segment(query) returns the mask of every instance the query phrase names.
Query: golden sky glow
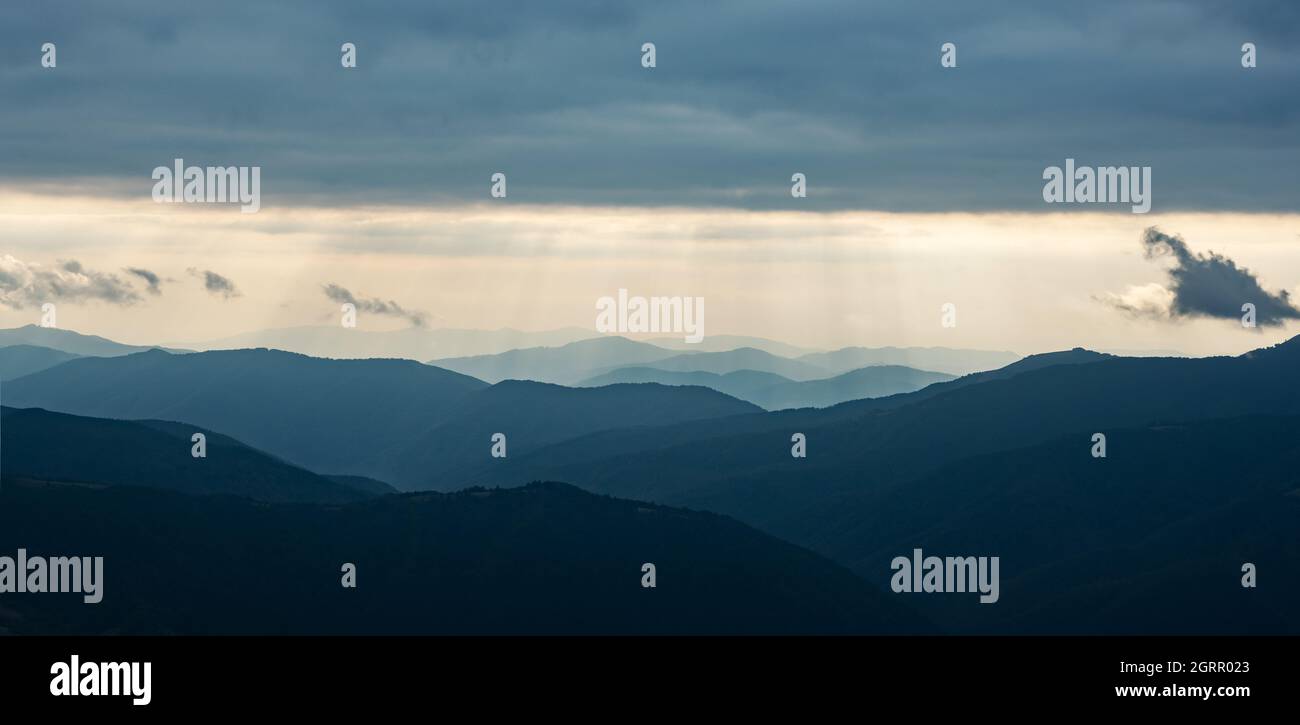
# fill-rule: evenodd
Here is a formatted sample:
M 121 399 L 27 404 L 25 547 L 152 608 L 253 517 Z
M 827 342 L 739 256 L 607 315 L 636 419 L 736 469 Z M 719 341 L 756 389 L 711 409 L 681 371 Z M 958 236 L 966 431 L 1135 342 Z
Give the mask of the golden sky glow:
M 1077 345 L 1096 348 L 1177 349 L 1191 354 L 1234 353 L 1287 338 L 1300 325 L 1250 332 L 1229 321 L 1156 322 L 1129 318 L 1099 300 L 1165 281 L 1162 262 L 1144 259 L 1139 239 L 1147 225 L 1184 237 L 1195 252 L 1219 251 L 1254 272 L 1268 291 L 1300 288 L 1300 216 L 1263 214 L 987 213 L 906 214 L 873 212 L 802 212 L 719 209 L 520 206 L 508 202 L 450 207 L 277 207 L 269 197 L 258 214 L 239 214 L 238 208 L 156 204 L 150 200 L 0 190 L 0 252 L 28 265 L 51 265 L 70 258 L 93 270 L 121 275 L 125 267 L 144 267 L 164 277 L 163 294 L 121 307 L 99 302 L 59 304 L 60 326 L 137 343 L 199 341 L 270 327 L 336 323 L 337 307 L 320 290 L 332 281 L 361 296 L 386 298 L 428 313 L 435 327 L 548 329 L 566 326 L 594 328 L 594 300 L 626 287 L 632 294 L 705 297 L 707 334 L 750 334 L 811 346 L 941 345 L 1014 350 L 1022 354 Z M 187 268 L 212 269 L 233 280 L 243 294 L 231 301 L 208 295 Z M 0 323 L 7 327 L 37 321 L 40 309 L 0 309 Z M 946 301 L 958 305 L 958 327 L 942 329 L 939 310 Z M 369 318 L 372 328 L 401 326 L 400 321 Z

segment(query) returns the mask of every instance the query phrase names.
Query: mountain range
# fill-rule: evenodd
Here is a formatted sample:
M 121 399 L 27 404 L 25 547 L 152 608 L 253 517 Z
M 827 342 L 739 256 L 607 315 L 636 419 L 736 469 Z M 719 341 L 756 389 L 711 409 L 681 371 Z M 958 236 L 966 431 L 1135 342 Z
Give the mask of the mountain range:
M 578 389 L 514 380 L 492 385 L 454 372 L 408 360 L 331 360 L 262 349 L 205 352 L 174 355 L 158 350 L 110 358 L 84 357 L 8 382 L 3 389 L 3 403 L 16 407 L 37 407 L 77 415 L 122 419 L 152 419 L 182 422 L 229 434 L 248 444 L 313 471 L 372 477 L 406 489 L 454 490 L 462 485 L 448 476 L 477 462 L 490 460 L 493 434 L 505 434 L 507 455 L 522 454 L 548 444 L 602 430 L 672 424 L 760 411 L 756 406 L 704 388 L 622 385 L 599 389 Z
M 329 325 L 291 327 L 256 331 L 212 340 L 178 343 L 177 347 L 194 350 L 212 350 L 258 348 L 275 349 L 318 357 L 345 359 L 358 359 L 382 357 L 420 360 L 441 357 L 493 354 L 524 347 L 561 345 L 593 337 L 593 332 L 574 327 L 535 332 L 510 329 L 486 330 L 415 327 L 384 331 L 345 327 L 337 324 Z
M 1035 355 L 958 377 L 932 372 L 933 382 L 906 392 L 771 412 L 715 389 L 805 387 L 829 380 L 783 381 L 773 372 L 674 370 L 691 358 L 725 370 L 726 353 L 679 353 L 620 338 L 604 338 L 473 362 L 495 372 L 534 363 L 551 375 L 617 354 L 658 358 L 608 369 L 579 388 L 507 378 L 495 383 L 410 360 L 325 360 L 266 349 L 173 354 L 157 350 L 116 357 L 79 357 L 5 382 L 3 421 L 5 486 L 19 497 L 104 495 L 104 499 L 61 499 L 112 510 L 119 496 L 149 496 L 170 517 L 194 500 L 237 501 L 223 516 L 266 516 L 313 546 L 329 547 L 311 527 L 348 529 L 333 512 L 386 510 L 375 529 L 355 530 L 356 541 L 379 542 L 400 559 L 416 556 L 380 531 L 409 539 L 420 515 L 405 502 L 441 501 L 451 520 L 475 515 L 450 504 L 463 494 L 392 495 L 388 487 L 471 491 L 462 495 L 511 503 L 546 490 L 582 510 L 592 500 L 653 510 L 707 511 L 843 566 L 871 591 L 888 593 L 868 609 L 911 632 L 932 621 L 944 631 L 972 633 L 1300 633 L 1300 590 L 1290 578 L 1247 589 L 1238 584 L 1245 563 L 1275 573 L 1300 569 L 1300 446 L 1293 433 L 1300 428 L 1300 338 L 1231 358 L 1120 357 L 1079 348 Z M 888 594 L 891 561 L 916 549 L 942 555 L 1000 557 L 1003 595 L 995 606 L 974 597 Z M 626 542 L 553 513 L 587 543 L 618 550 Z M 247 471 L 208 478 L 182 469 L 219 460 Z M 209 431 L 209 459 L 188 459 L 190 432 Z M 469 628 L 508 629 L 518 610 L 491 624 L 455 610 Z M 67 441 L 100 440 L 83 455 L 56 461 Z M 660 631 L 712 631 L 720 624 L 687 619 Z M 491 438 L 498 431 L 509 437 L 507 457 L 490 456 Z M 15 469 L 9 465 L 13 445 L 34 450 Z M 771 353 L 739 350 L 732 361 L 754 362 Z M 564 550 L 564 565 L 603 567 Z M 614 630 L 637 629 L 624 621 L 594 620 Z M 555 615 L 563 625 L 546 631 L 589 631 Z M 792 457 L 793 439 L 802 439 L 806 457 Z M 525 554 L 510 548 L 499 561 L 520 561 Z M 516 511 L 491 523 L 509 530 Z M 614 382 L 639 376 L 660 377 L 637 384 Z M 905 381 L 919 370 L 888 369 Z M 509 591 L 507 584 L 493 580 L 487 591 Z M 195 519 L 196 531 L 221 525 Z M 868 366 L 849 375 L 883 373 Z
M 123 344 L 101 337 L 53 327 L 43 327 L 35 325 L 28 325 L 17 328 L 0 329 L 0 348 L 22 345 L 52 349 L 79 356 L 117 356 L 147 351 L 155 347 Z M 181 349 L 172 349 L 171 352 L 186 352 Z

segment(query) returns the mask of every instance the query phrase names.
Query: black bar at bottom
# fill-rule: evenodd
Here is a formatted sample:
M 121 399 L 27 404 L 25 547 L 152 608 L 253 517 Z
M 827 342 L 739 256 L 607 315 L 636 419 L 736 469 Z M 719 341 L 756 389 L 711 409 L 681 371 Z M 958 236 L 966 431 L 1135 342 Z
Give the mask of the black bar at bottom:
M 396 712 L 393 708 L 443 709 L 454 705 L 495 712 L 508 708 L 531 714 L 580 710 L 625 714 L 695 710 L 773 713 L 775 708 L 811 716 L 811 707 L 829 718 L 835 707 L 852 707 L 862 714 L 895 704 L 917 714 L 954 709 L 971 714 L 1033 712 L 1043 703 L 1058 708 L 1103 706 L 1120 712 L 1141 705 L 1195 707 L 1293 704 L 1296 698 L 1295 638 L 919 637 L 839 638 L 612 638 L 12 637 L 0 638 L 0 707 L 35 707 L 46 713 L 119 710 L 181 714 L 252 713 L 268 707 L 301 713 Z M 134 705 L 132 696 L 51 695 L 54 663 L 71 663 L 74 654 L 80 663 L 150 662 L 149 705 Z M 1148 687 L 1149 691 L 1116 694 L 1119 687 Z M 1212 688 L 1212 695 L 1183 688 Z

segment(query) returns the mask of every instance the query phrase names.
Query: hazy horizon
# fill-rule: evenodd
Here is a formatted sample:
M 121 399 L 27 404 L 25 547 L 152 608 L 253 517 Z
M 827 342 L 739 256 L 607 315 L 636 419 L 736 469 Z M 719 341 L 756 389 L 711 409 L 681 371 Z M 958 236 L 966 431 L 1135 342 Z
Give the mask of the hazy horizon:
M 338 323 L 339 306 L 323 289 L 337 284 L 359 299 L 383 303 L 370 314 L 362 304 L 357 330 L 391 330 L 408 326 L 414 313 L 429 327 L 539 331 L 575 327 L 595 332 L 596 300 L 626 288 L 631 295 L 703 297 L 706 301 L 705 335 L 752 335 L 808 348 L 938 346 L 1008 350 L 1022 354 L 1067 348 L 1174 349 L 1190 354 L 1233 354 L 1285 340 L 1299 329 L 1294 320 L 1248 329 L 1231 319 L 1134 315 L 1110 302 L 1166 283 L 1166 260 L 1144 258 L 1141 236 L 1148 225 L 1183 235 L 1194 253 L 1219 253 L 1255 274 L 1264 289 L 1287 291 L 1300 279 L 1300 259 L 1285 243 L 1300 223 L 1297 215 L 968 214 L 916 215 L 869 212 L 789 212 L 512 208 L 498 212 L 416 208 L 264 210 L 255 216 L 98 198 L 42 199 L 1 194 L 0 275 L 12 280 L 0 306 L 0 326 L 40 322 L 40 294 L 58 305 L 58 325 L 138 345 L 208 341 L 266 329 Z M 214 268 L 235 287 L 231 296 L 207 288 L 195 270 Z M 956 327 L 941 326 L 941 307 L 951 301 L 957 308 Z M 131 269 L 146 269 L 159 279 L 154 292 Z M 386 240 L 387 250 L 366 247 L 375 238 Z M 71 259 L 81 267 L 73 274 L 60 267 Z M 360 225 L 370 236 L 348 233 Z

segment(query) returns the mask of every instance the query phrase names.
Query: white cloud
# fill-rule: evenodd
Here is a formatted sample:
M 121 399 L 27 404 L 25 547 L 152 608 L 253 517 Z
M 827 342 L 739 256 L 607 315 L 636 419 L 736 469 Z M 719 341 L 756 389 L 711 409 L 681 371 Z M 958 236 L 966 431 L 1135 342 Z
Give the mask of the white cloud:
M 119 305 L 129 305 L 139 301 L 140 297 L 129 283 L 115 275 L 87 269 L 77 260 L 64 260 L 53 266 L 27 263 L 10 255 L 0 256 L 0 304 L 15 309 L 37 306 L 47 302 L 77 302 L 98 301 Z
M 1123 293 L 1107 292 L 1096 297 L 1100 301 L 1134 317 L 1164 320 L 1173 319 L 1172 308 L 1175 297 L 1175 293 L 1157 282 L 1143 285 L 1129 285 Z

